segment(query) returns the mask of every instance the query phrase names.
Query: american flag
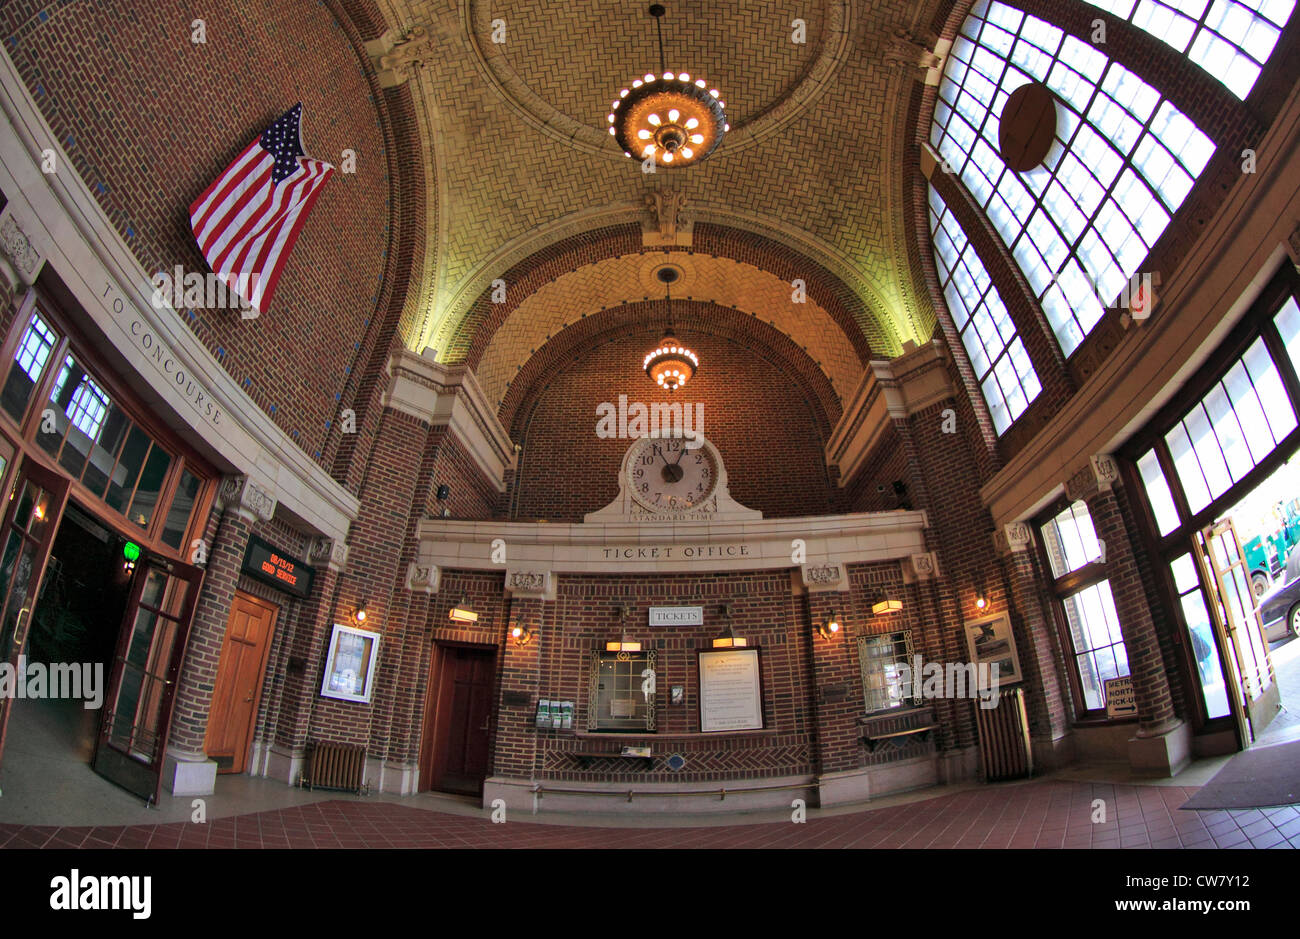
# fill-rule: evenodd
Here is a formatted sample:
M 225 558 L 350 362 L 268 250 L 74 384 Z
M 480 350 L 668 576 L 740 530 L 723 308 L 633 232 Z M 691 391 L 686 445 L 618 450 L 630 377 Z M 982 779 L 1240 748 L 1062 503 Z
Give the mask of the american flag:
M 191 226 L 202 254 L 218 277 L 258 312 L 266 311 L 284 264 L 321 188 L 335 168 L 329 164 L 306 156 L 301 140 L 302 105 L 298 102 L 247 147 L 190 207 Z

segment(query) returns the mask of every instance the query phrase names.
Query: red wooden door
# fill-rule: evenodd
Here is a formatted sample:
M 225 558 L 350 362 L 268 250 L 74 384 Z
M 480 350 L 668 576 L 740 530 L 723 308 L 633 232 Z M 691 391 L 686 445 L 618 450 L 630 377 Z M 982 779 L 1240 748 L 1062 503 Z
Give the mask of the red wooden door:
M 205 753 L 217 762 L 219 773 L 241 773 L 245 771 L 272 637 L 279 607 L 247 594 L 235 592 L 213 692 L 205 741 Z
M 430 788 L 446 791 L 478 794 L 489 771 L 492 706 L 496 650 L 446 646 L 440 648 L 432 719 L 430 772 L 428 782 Z

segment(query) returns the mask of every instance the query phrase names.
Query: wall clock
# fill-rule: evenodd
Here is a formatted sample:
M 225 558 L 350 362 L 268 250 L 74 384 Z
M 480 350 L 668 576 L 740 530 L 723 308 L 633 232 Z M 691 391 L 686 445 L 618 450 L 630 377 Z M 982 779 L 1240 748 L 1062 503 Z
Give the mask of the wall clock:
M 762 513 L 742 506 L 730 497 L 727 487 L 727 475 L 721 456 L 716 447 L 701 435 L 693 438 L 650 436 L 635 439 L 625 452 L 619 471 L 619 497 L 607 507 L 584 516 L 586 521 L 632 520 L 637 521 L 672 520 L 697 520 L 720 521 L 761 519 Z

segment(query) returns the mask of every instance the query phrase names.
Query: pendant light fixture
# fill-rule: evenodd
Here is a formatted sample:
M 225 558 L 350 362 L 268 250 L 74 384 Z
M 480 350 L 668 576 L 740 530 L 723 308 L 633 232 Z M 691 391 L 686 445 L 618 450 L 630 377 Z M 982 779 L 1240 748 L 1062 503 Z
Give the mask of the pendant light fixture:
M 662 388 L 671 393 L 681 387 L 694 376 L 699 366 L 698 357 L 675 337 L 672 321 L 670 286 L 677 278 L 677 269 L 670 266 L 664 266 L 656 272 L 657 276 L 665 285 L 668 320 L 667 329 L 657 347 L 646 355 L 643 364 L 646 374 Z
M 660 55 L 659 75 L 649 71 L 620 91 L 607 116 L 609 131 L 628 158 L 650 159 L 669 167 L 681 167 L 700 162 L 715 149 L 729 128 L 719 90 L 697 75 L 667 69 L 663 45 L 662 24 L 665 8 L 661 3 L 649 6 L 649 14 L 655 19 Z

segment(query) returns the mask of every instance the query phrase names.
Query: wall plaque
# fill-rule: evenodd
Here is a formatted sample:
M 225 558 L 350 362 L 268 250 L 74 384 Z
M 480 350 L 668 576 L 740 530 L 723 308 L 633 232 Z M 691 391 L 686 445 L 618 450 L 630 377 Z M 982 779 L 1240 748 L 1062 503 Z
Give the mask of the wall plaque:
M 699 652 L 700 700 L 701 732 L 710 732 L 761 729 L 763 724 L 759 649 L 753 648 Z

